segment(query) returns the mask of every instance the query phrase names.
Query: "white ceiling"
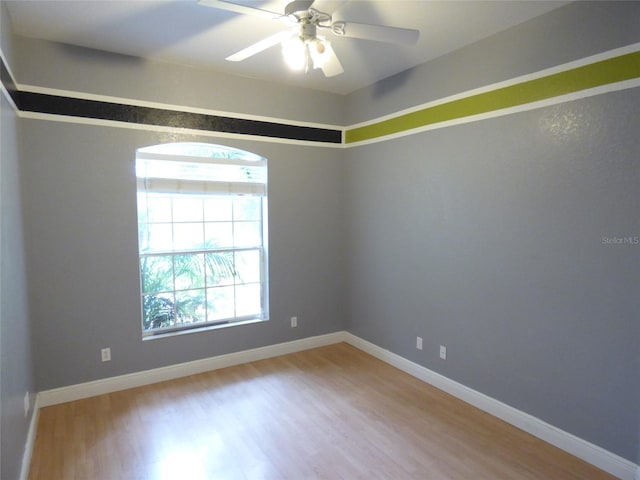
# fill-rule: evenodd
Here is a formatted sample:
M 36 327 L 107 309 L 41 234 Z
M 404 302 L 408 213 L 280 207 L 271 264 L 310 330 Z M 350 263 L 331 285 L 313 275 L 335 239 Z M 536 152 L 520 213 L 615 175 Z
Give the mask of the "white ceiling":
M 284 28 L 281 22 L 244 15 L 200 5 L 196 0 L 103 0 L 45 1 L 23 0 L 6 2 L 15 34 L 112 52 L 191 66 L 326 91 L 345 94 L 474 42 L 568 3 L 564 1 L 506 1 L 352 0 L 334 12 L 333 19 L 417 29 L 421 32 L 418 43 L 409 47 L 331 35 L 330 40 L 345 70 L 343 74 L 328 79 L 317 69 L 306 74 L 289 71 L 282 60 L 281 51 L 277 46 L 239 63 L 226 61 L 226 57 Z M 279 12 L 283 12 L 288 0 L 251 1 L 236 0 L 236 2 Z

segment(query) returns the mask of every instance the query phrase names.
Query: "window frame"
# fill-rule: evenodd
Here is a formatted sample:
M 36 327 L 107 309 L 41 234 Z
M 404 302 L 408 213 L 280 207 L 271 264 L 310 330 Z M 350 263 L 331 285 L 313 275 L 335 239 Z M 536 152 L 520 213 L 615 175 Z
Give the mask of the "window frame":
M 268 241 L 268 176 L 267 159 L 246 151 L 213 144 L 184 142 L 164 144 L 138 149 L 136 153 L 136 181 L 138 248 L 138 267 L 140 286 L 140 322 L 143 340 L 249 324 L 269 320 Z M 231 219 L 214 221 L 206 219 L 206 206 L 202 204 L 202 218 L 193 224 L 201 223 L 204 231 L 208 223 L 230 223 L 233 239 L 232 245 L 206 247 L 203 242 L 201 248 L 175 248 L 175 225 L 182 223 L 174 218 L 174 203 L 179 199 L 189 197 L 201 200 L 225 197 L 230 199 Z M 214 169 L 223 166 L 258 167 L 258 180 L 254 179 L 247 173 L 248 179 L 237 180 L 229 179 L 176 178 L 144 175 L 140 161 L 152 167 L 158 162 L 182 162 L 187 168 L 199 164 L 205 164 Z M 200 305 L 204 312 L 204 320 L 145 329 L 146 314 L 145 305 L 146 298 L 165 298 L 171 305 L 171 318 L 175 322 L 178 317 L 177 297 L 184 292 L 202 296 L 204 303 Z M 142 221 L 141 195 L 145 195 L 144 202 L 148 202 L 150 196 L 165 196 L 171 199 L 170 221 L 157 222 L 171 226 L 171 249 L 143 251 L 142 235 L 155 222 Z M 143 269 L 143 260 L 152 257 L 171 258 L 171 290 L 146 291 L 144 274 L 149 272 Z M 201 256 L 201 262 L 203 284 L 197 287 L 179 288 L 176 282 L 176 259 L 181 256 Z M 233 316 L 209 320 L 207 295 L 214 294 L 216 288 L 233 288 Z M 207 278 L 211 273 L 208 254 L 232 255 L 232 282 L 227 284 L 207 285 Z M 238 314 L 236 295 L 238 288 L 257 284 L 260 289 L 260 313 Z M 238 273 L 238 254 L 255 250 L 258 254 L 258 282 L 243 282 Z M 236 226 L 244 222 L 260 224 L 260 243 L 253 245 L 235 245 Z M 259 219 L 243 220 L 235 217 L 238 199 L 245 196 L 260 197 Z M 206 153 L 210 156 L 175 153 L 183 148 Z M 143 213 L 148 216 L 148 209 Z

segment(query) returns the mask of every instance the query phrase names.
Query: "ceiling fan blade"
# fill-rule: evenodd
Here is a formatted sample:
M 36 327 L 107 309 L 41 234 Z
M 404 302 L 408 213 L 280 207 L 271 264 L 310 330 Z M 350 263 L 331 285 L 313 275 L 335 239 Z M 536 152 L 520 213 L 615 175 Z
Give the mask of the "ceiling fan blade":
M 281 42 L 292 35 L 290 31 L 282 31 L 268 37 L 226 58 L 226 60 L 236 62 L 242 61 L 275 45 Z
M 259 16 L 263 18 L 274 19 L 282 17 L 282 14 L 265 10 L 259 8 L 251 7 L 224 0 L 198 0 L 198 4 L 205 6 L 212 7 L 237 13 L 255 16 Z
M 349 0 L 315 0 L 310 7 L 320 12 L 329 14 L 330 15 L 337 10 L 344 4 Z
M 287 4 L 283 13 L 288 16 L 293 15 L 297 12 L 306 12 L 310 7 L 314 0 L 294 0 Z
M 338 75 L 344 72 L 344 70 L 337 56 L 330 43 L 328 41 L 325 46 L 327 58 L 321 68 L 323 72 L 326 77 L 330 77 Z
M 341 36 L 391 43 L 405 44 L 409 45 L 417 42 L 420 32 L 417 30 L 386 26 L 351 22 L 334 22 L 331 27 L 334 34 Z

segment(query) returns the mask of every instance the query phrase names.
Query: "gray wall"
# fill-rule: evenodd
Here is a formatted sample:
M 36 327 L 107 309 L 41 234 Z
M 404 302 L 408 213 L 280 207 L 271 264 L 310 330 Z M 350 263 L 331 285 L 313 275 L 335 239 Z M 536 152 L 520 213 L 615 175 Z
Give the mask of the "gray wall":
M 76 125 L 25 119 L 24 126 L 30 140 L 24 144 L 24 173 L 27 180 L 26 203 L 32 313 L 37 325 L 35 336 L 38 389 L 43 390 L 173 364 L 340 330 L 343 325 L 343 286 L 340 281 L 342 269 L 342 191 L 343 165 L 340 150 L 218 139 L 219 143 L 245 149 L 267 157 L 269 164 L 270 321 L 261 323 L 147 341 L 141 341 L 134 164 L 136 148 L 176 140 L 213 141 L 209 138 L 187 137 L 177 134 L 158 134 L 126 129 Z M 109 346 L 112 351 L 112 362 L 100 362 L 100 348 Z M 290 315 L 298 315 L 299 328 L 290 329 Z
M 25 442 L 32 413 L 32 408 L 28 416 L 24 415 L 23 401 L 26 392 L 32 394 L 36 391 L 32 366 L 31 329 L 27 296 L 24 240 L 19 173 L 18 138 L 18 122 L 15 114 L 3 95 L 0 95 L 1 108 L 0 133 L 0 191 L 1 225 L 0 229 L 1 267 L 0 293 L 1 297 L 0 318 L 0 381 L 0 434 L 2 462 L 0 472 L 0 477 L 4 479 L 16 478 L 21 465 Z M 31 396 L 30 403 L 35 397 Z
M 18 478 L 21 466 L 32 410 L 25 418 L 23 400 L 26 392 L 36 392 L 32 364 L 31 330 L 27 298 L 25 257 L 20 176 L 19 135 L 20 127 L 16 112 L 0 92 L 0 287 L 0 474 L 0 478 L 8 480 Z M 5 6 L 0 4 L 2 50 L 8 52 L 12 49 L 8 39 Z
M 603 245 L 602 237 L 640 236 L 640 139 L 640 89 L 636 88 L 527 112 L 442 129 L 347 150 L 347 201 L 349 268 L 347 330 L 359 336 L 633 461 L 637 461 L 640 418 L 640 302 L 639 245 Z M 583 22 L 591 26 L 583 55 L 597 53 L 597 38 L 602 51 L 640 40 L 640 28 L 624 29 L 640 18 L 640 3 L 609 4 L 604 17 L 595 16 L 604 6 L 578 3 L 547 17 L 547 24 L 536 20 L 500 36 L 501 81 L 525 72 L 520 67 L 524 51 L 530 59 L 549 55 L 569 61 L 579 56 L 575 46 L 584 39 Z M 415 86 L 424 80 L 423 100 L 432 99 L 431 84 L 439 78 L 438 95 L 450 84 L 463 84 L 474 70 L 482 77 L 485 59 L 493 60 L 492 39 L 433 62 L 449 66 L 445 76 L 426 65 L 408 75 Z M 403 107 L 422 102 L 417 89 L 395 90 L 377 85 L 350 98 L 352 110 L 380 113 L 387 107 L 385 94 Z M 448 360 L 438 358 L 439 344 L 448 346 Z M 415 349 L 416 336 L 424 337 L 424 351 Z M 540 39 L 525 50 L 524 34 L 527 40 Z M 544 36 L 564 32 L 553 42 Z M 372 102 L 364 108 L 362 98 Z

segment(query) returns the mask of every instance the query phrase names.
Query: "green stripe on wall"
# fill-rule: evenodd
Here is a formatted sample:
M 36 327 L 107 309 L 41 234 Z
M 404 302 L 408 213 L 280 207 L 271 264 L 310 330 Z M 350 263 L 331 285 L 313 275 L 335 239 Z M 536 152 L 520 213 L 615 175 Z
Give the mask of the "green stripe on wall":
M 345 132 L 345 144 L 368 140 L 434 124 L 521 105 L 551 98 L 596 87 L 640 77 L 640 52 L 634 52 L 551 75 L 434 106 L 361 127 L 350 129 Z

